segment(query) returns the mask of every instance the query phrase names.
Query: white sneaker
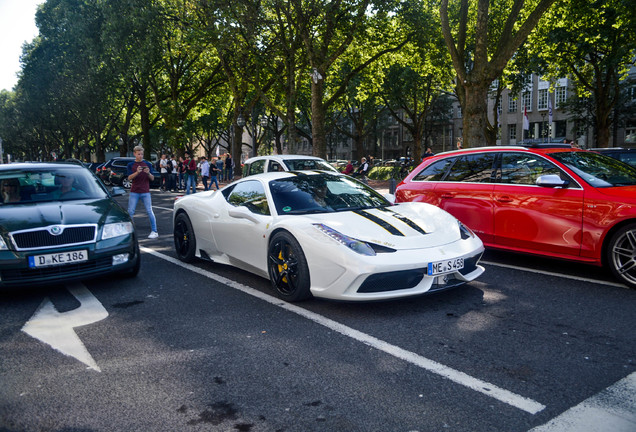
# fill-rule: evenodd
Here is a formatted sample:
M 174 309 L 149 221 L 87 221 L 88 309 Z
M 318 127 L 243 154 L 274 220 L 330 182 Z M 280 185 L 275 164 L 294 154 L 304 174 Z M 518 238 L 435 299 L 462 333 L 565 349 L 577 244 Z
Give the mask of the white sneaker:
M 153 231 L 149 234 L 148 239 L 153 239 L 158 238 L 158 233 L 155 231 Z

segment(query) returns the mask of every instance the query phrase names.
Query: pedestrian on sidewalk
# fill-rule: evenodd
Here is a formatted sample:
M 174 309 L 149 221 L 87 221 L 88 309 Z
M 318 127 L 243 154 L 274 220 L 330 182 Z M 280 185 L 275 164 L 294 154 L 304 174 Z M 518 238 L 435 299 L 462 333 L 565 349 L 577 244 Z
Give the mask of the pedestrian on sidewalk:
M 184 162 L 186 181 L 186 195 L 192 193 L 196 193 L 197 177 L 197 165 L 195 160 L 191 156 L 189 152 L 185 152 L 185 158 Z
M 219 171 L 216 164 L 216 158 L 213 158 L 212 162 L 210 165 L 210 189 L 212 188 L 212 184 L 215 184 L 216 188 L 216 190 L 219 190 L 219 184 L 217 178 Z
M 231 182 L 233 178 L 233 161 L 231 156 L 230 153 L 227 153 L 224 163 L 226 172 L 226 178 L 225 176 L 226 181 Z
M 205 156 L 201 156 L 200 159 L 199 168 L 203 186 L 204 186 L 204 191 L 208 191 L 208 181 L 210 177 L 210 165 Z
M 144 151 L 143 146 L 134 146 L 133 152 L 136 160 L 127 164 L 127 169 L 128 179 L 131 183 L 131 187 L 129 197 L 128 212 L 133 218 L 139 200 L 141 200 L 145 208 L 149 218 L 151 227 L 151 231 L 148 238 L 153 239 L 158 237 L 156 219 L 152 209 L 152 205 L 151 196 L 149 188 L 150 181 L 154 181 L 154 177 L 151 171 L 152 165 L 143 159 Z

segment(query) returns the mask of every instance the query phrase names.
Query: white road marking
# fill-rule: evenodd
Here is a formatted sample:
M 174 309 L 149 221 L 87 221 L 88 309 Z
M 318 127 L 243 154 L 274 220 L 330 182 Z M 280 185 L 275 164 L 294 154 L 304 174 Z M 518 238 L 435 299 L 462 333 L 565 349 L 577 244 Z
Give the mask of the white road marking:
M 169 208 L 153 205 L 152 207 L 157 209 L 173 212 L 174 210 L 174 208 Z
M 49 298 L 45 298 L 38 309 L 28 322 L 23 326 L 22 331 L 39 340 L 49 345 L 56 350 L 68 356 L 74 357 L 94 370 L 101 372 L 101 370 L 89 353 L 73 328 L 90 324 L 105 319 L 109 314 L 103 306 L 84 285 L 77 283 L 68 287 L 69 292 L 80 302 L 80 306 L 73 310 L 62 313 L 58 312 Z
M 581 277 L 559 273 L 546 271 L 511 265 L 491 262 L 482 260 L 481 259 L 480 264 L 490 265 L 495 266 L 528 272 L 545 275 L 585 282 L 593 283 L 597 284 L 622 288 L 629 289 L 626 285 L 619 283 Z
M 310 311 L 304 309 L 271 296 L 244 285 L 190 264 L 184 263 L 179 260 L 149 248 L 141 247 L 142 251 L 153 255 L 206 277 L 299 315 L 325 327 L 366 344 L 395 357 L 399 358 L 450 380 L 531 414 L 535 414 L 543 410 L 545 406 L 533 400 L 516 394 L 429 359 L 386 342 Z
M 635 372 L 592 397 L 573 407 L 544 425 L 534 428 L 530 432 L 632 432 L 636 431 L 636 372 Z

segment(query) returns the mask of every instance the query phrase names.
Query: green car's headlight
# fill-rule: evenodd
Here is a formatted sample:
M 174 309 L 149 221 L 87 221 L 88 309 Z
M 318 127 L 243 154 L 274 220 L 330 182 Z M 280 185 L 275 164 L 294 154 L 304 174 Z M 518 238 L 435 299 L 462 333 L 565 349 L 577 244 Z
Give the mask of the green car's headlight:
M 0 250 L 8 250 L 8 249 L 7 245 L 2 237 L 0 237 Z
M 132 222 L 121 222 L 115 223 L 105 224 L 103 228 L 102 235 L 101 239 L 104 240 L 120 236 L 131 234 L 134 230 Z

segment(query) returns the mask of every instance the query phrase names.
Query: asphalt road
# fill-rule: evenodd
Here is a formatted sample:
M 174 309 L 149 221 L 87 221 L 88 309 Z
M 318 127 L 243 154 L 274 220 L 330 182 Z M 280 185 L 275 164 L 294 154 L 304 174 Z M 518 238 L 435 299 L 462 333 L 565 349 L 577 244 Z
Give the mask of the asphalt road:
M 136 279 L 87 280 L 80 284 L 0 294 L 0 431 L 526 431 L 540 427 L 586 401 L 598 399 L 636 371 L 636 292 L 616 284 L 609 275 L 598 268 L 488 251 L 484 258 L 486 273 L 475 282 L 451 291 L 405 300 L 361 304 L 316 300 L 290 305 L 273 298 L 267 280 L 229 267 L 201 261 L 188 266 L 175 259 L 171 231 L 171 209 L 175 194 L 152 192 L 160 238 L 148 241 L 149 225 L 141 204 L 134 219 L 142 238 L 142 270 Z M 636 399 L 606 399 L 610 406 L 636 416 Z

